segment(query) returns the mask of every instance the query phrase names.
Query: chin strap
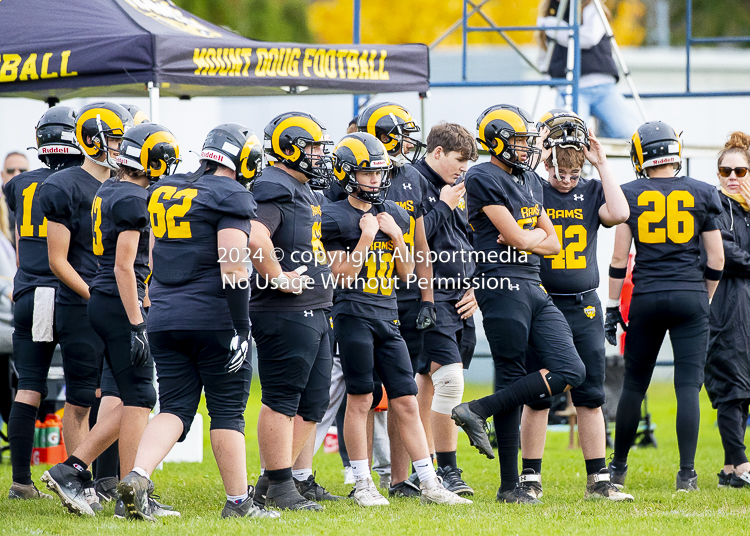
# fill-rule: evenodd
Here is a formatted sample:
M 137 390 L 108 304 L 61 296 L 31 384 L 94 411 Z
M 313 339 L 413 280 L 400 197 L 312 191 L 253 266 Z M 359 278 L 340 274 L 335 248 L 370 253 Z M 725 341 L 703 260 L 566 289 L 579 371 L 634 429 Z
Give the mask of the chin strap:
M 559 170 L 557 157 L 556 152 L 556 145 L 552 145 L 552 161 L 555 172 L 555 176 L 558 181 L 562 183 L 562 180 L 559 174 Z

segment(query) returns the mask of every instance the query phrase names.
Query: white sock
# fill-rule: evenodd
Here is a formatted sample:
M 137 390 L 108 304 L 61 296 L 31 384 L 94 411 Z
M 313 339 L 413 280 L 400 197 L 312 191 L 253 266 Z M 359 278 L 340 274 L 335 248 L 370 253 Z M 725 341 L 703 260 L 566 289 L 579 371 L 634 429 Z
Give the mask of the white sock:
M 242 495 L 235 496 L 227 495 L 227 501 L 235 504 L 239 504 L 245 501 L 249 496 L 248 492 L 246 492 Z
M 312 469 L 311 468 L 307 469 L 293 469 L 292 473 L 294 478 L 298 481 L 303 481 L 307 480 L 309 476 L 312 476 Z
M 353 472 L 353 475 L 356 481 L 364 480 L 370 477 L 370 471 L 369 462 L 368 458 L 363 460 L 350 460 L 350 464 Z
M 414 467 L 421 483 L 424 483 L 426 487 L 431 487 L 431 481 L 436 478 L 436 473 L 433 466 L 431 458 L 427 457 L 413 462 Z
M 134 467 L 132 471 L 136 473 L 139 475 L 144 477 L 148 479 L 150 479 L 150 474 L 140 467 Z

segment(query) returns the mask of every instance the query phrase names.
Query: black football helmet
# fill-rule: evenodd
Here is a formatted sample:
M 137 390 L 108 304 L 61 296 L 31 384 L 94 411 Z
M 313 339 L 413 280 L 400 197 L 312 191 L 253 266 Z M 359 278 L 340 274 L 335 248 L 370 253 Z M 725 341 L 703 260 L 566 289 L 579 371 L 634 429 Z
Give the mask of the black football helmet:
M 125 166 L 145 173 L 151 183 L 158 181 L 162 176 L 172 174 L 175 167 L 179 161 L 179 146 L 173 134 L 166 128 L 155 123 L 145 122 L 130 128 L 123 138 L 120 149 L 120 153 L 115 159 L 120 166 Z
M 413 146 L 412 152 L 408 155 L 404 154 L 405 159 L 413 163 L 422 156 L 426 146 L 423 142 L 410 135 L 420 132 L 420 128 L 413 119 L 409 111 L 401 105 L 391 102 L 383 102 L 369 106 L 362 111 L 357 119 L 358 130 L 372 135 L 382 142 L 381 136 L 386 136 L 389 141 L 383 142 L 389 154 L 394 157 L 401 156 L 405 141 Z
M 47 110 L 36 125 L 36 141 L 38 158 L 48 167 L 53 168 L 54 157 L 63 156 L 77 157 L 83 160 L 83 154 L 76 140 L 76 119 L 75 110 L 69 107 L 61 106 L 56 106 Z
M 263 167 L 263 153 L 259 139 L 252 131 L 245 126 L 233 123 L 225 123 L 216 127 L 209 132 L 204 142 L 200 157 L 203 161 L 212 161 L 218 163 L 235 171 L 237 181 L 247 187 L 260 175 Z
M 541 155 L 541 150 L 535 146 L 538 133 L 527 112 L 516 106 L 510 105 L 495 105 L 485 110 L 477 120 L 477 142 L 492 155 L 516 171 L 532 171 L 538 166 Z M 519 138 L 524 138 L 528 144 L 524 145 L 518 143 Z
M 303 112 L 287 112 L 276 117 L 265 127 L 264 132 L 265 153 L 277 161 L 294 170 L 302 173 L 309 178 L 309 183 L 312 189 L 325 189 L 330 186 L 332 179 L 332 159 L 325 146 L 333 144 L 326 132 L 325 128 L 320 121 L 310 114 Z M 307 148 L 313 145 L 323 145 L 323 156 L 309 154 Z
M 134 105 L 130 104 L 121 104 L 124 108 L 128 110 L 133 118 L 134 124 L 136 126 L 144 122 L 150 122 L 150 117 L 138 107 Z
M 97 102 L 82 107 L 77 114 L 76 123 L 76 139 L 79 145 L 83 149 L 85 156 L 97 164 L 113 170 L 118 168 L 115 158 L 110 153 L 118 153 L 113 149 L 108 149 L 107 138 L 122 138 L 127 130 L 134 125 L 132 116 L 125 108 L 118 104 L 106 102 Z M 95 160 L 104 154 L 106 157 L 104 161 Z
M 653 121 L 642 124 L 633 135 L 631 142 L 631 161 L 636 173 L 639 178 L 647 178 L 646 169 L 650 167 L 666 164 L 676 164 L 675 177 L 681 168 L 681 154 L 682 144 L 680 135 L 669 125 L 660 121 Z
M 336 146 L 333 153 L 334 167 L 334 175 L 342 188 L 348 195 L 367 203 L 376 204 L 383 204 L 392 180 L 390 174 L 393 167 L 387 151 L 383 143 L 374 136 L 367 133 L 359 132 L 346 135 Z M 362 186 L 357 180 L 356 175 L 357 171 L 375 171 L 382 170 L 381 182 L 380 186 Z

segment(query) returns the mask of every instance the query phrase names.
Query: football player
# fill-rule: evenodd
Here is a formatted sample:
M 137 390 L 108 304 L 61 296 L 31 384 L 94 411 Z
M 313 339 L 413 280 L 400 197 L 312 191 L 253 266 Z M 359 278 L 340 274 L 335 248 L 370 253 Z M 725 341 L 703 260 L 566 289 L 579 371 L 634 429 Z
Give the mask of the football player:
M 560 253 L 560 244 L 553 226 L 542 206 L 543 198 L 542 180 L 534 171 L 541 155 L 541 148 L 534 146 L 540 136 L 526 112 L 515 106 L 498 104 L 485 110 L 477 120 L 478 141 L 491 155 L 491 161 L 474 166 L 467 172 L 466 184 L 470 223 L 474 231 L 474 247 L 477 252 L 476 293 L 495 366 L 495 394 L 455 407 L 452 413 L 453 420 L 466 431 L 473 445 L 490 458 L 495 458 L 485 430 L 487 418 L 494 415 L 502 483 L 497 493 L 497 501 L 535 505 L 539 501 L 519 486 L 517 454 L 519 441 L 520 406 L 577 387 L 585 379 L 585 369 L 576 351 L 570 329 L 561 312 L 555 307 L 540 280 L 540 256 Z M 528 345 L 538 353 L 543 366 L 540 371 L 526 374 L 525 357 Z
M 156 513 L 150 496 L 154 486 L 150 476 L 172 447 L 187 436 L 204 390 L 211 421 L 211 442 L 226 493 L 222 517 L 275 517 L 279 514 L 258 509 L 252 502 L 252 487 L 247 485 L 244 413 L 249 393 L 252 370 L 249 358 L 248 274 L 244 259 L 252 253 L 248 248 L 251 219 L 256 211 L 253 197 L 246 187 L 259 172 L 262 152 L 259 139 L 245 126 L 230 123 L 220 125 L 210 131 L 203 144 L 200 167 L 189 175 L 176 175 L 160 180 L 151 192 L 148 205 L 154 242 L 151 254 L 153 275 L 149 291 L 151 302 L 148 320 L 148 341 L 158 375 L 160 412 L 146 427 L 138 447 L 133 470 L 116 486 L 129 516 L 153 521 Z M 139 325 L 133 342 L 145 341 Z
M 398 307 L 394 290 L 396 273 L 405 282 L 415 269 L 411 247 L 404 238 L 411 233 L 412 217 L 394 202 L 385 200 L 390 181 L 391 161 L 383 144 L 374 136 L 364 133 L 346 135 L 334 150 L 334 173 L 349 198 L 324 206 L 322 238 L 327 248 L 332 271 L 339 288 L 333 311 L 335 337 L 340 350 L 341 361 L 347 393 L 347 406 L 344 432 L 355 483 L 353 498 L 360 506 L 378 506 L 390 503 L 380 494 L 371 479 L 367 447 L 367 416 L 373 402 L 374 380 L 372 372 L 376 371 L 388 394 L 391 414 L 399 425 L 402 440 L 415 465 L 421 481 L 421 501 L 444 504 L 470 504 L 469 500 L 459 497 L 442 486 L 434 471 L 424 431 L 421 425 L 416 397 L 417 389 L 406 344 L 399 331 Z
M 259 207 L 253 222 L 250 246 L 257 253 L 252 260 L 257 273 L 251 279 L 250 310 L 253 336 L 257 346 L 259 376 L 262 388 L 262 405 L 258 422 L 258 437 L 264 470 L 256 486 L 256 502 L 281 509 L 302 510 L 320 510 L 321 506 L 301 495 L 295 485 L 292 473 L 293 464 L 328 407 L 332 363 L 326 309 L 331 307 L 333 290 L 327 279 L 330 272 L 321 239 L 321 204 L 311 188 L 326 188 L 331 182 L 331 165 L 325 147 L 331 144 L 321 123 L 311 115 L 303 112 L 288 112 L 275 117 L 264 129 L 265 151 L 275 162 L 254 185 L 254 195 Z
M 99 188 L 117 168 L 116 158 L 123 134 L 133 125 L 132 115 L 120 105 L 106 102 L 96 102 L 83 107 L 77 112 L 75 132 L 76 141 L 83 151 L 85 159 L 81 167 L 69 167 L 50 176 L 40 187 L 38 192 L 41 209 L 47 219 L 49 267 L 61 282 L 56 298 L 55 323 L 62 352 L 66 389 L 66 401 L 63 419 L 63 433 L 68 452 L 75 452 L 88 432 L 90 409 L 98 403 L 97 390 L 100 386 L 106 391 L 117 392 L 109 367 L 102 374 L 104 342 L 91 325 L 87 312 L 87 302 L 90 297 L 90 286 L 96 273 L 98 260 L 93 250 L 92 221 L 92 203 Z M 50 489 L 59 495 L 68 508 L 75 513 L 93 514 L 92 508 L 101 510 L 87 464 L 72 456 L 60 466 L 45 472 L 42 478 Z M 99 408 L 103 416 L 114 409 L 116 397 L 107 397 L 110 405 Z M 91 507 L 84 507 L 79 494 L 84 494 Z M 72 495 L 78 498 L 74 501 L 69 500 Z
M 466 201 L 463 196 L 441 195 L 444 189 L 465 189 L 462 182 L 470 160 L 475 161 L 478 157 L 475 140 L 466 129 L 456 124 L 442 123 L 432 128 L 427 138 L 427 154 L 413 166 L 425 178 L 423 203 L 426 235 L 430 250 L 436 260 L 433 264 L 435 279 L 434 293 L 437 316 L 436 328 L 424 332 L 423 349 L 419 357 L 416 371 L 420 382 L 417 396 L 422 420 L 429 443 L 434 447 L 438 468 L 437 472 L 446 488 L 460 495 L 471 496 L 475 492 L 462 479 L 456 456 L 458 429 L 451 420 L 450 415 L 453 408 L 461 403 L 464 388 L 463 369 L 468 367 L 472 357 L 476 339 L 472 316 L 477 308 L 474 290 L 469 283 L 475 268 L 469 236 Z
M 55 294 L 59 283 L 50 269 L 47 252 L 47 220 L 43 214 L 36 193 L 42 183 L 54 172 L 83 164 L 82 151 L 75 141 L 75 109 L 58 106 L 46 111 L 36 126 L 37 154 L 44 167 L 15 176 L 3 186 L 3 193 L 11 210 L 17 219 L 16 227 L 13 231 L 16 236 L 18 268 L 14 278 L 13 294 L 14 308 L 13 359 L 19 377 L 18 389 L 11 409 L 8 425 L 12 470 L 12 483 L 9 493 L 9 499 L 53 498 L 38 491 L 32 481 L 30 468 L 37 410 L 42 399 L 47 397 L 47 377 L 57 340 L 54 325 Z
M 587 480 L 584 497 L 588 499 L 603 498 L 614 501 L 630 501 L 633 496 L 622 492 L 611 483 L 606 464 L 606 429 L 601 407 L 604 402 L 605 355 L 602 308 L 598 297 L 599 273 L 597 262 L 597 232 L 600 225 L 609 227 L 625 222 L 629 213 L 628 204 L 607 161 L 603 146 L 575 113 L 561 109 L 555 109 L 543 115 L 539 123 L 550 130 L 544 144 L 551 153 L 544 163 L 548 176 L 544 185 L 544 207 L 553 224 L 562 248 L 560 254 L 541 257 L 541 280 L 558 309 L 563 313 L 571 329 L 576 348 L 586 368 L 586 379 L 570 393 L 577 413 L 579 435 L 586 468 Z M 523 472 L 520 476 L 521 487 L 537 498 L 542 497 L 541 468 L 551 399 L 525 405 L 522 416 L 521 435 Z M 585 158 L 596 168 L 601 180 L 580 178 Z M 527 371 L 534 371 L 542 367 L 535 352 L 530 349 L 527 355 Z
M 709 303 L 721 277 L 724 264 L 724 251 L 718 219 L 722 211 L 718 190 L 713 186 L 678 174 L 681 167 L 681 138 L 672 127 L 662 122 L 655 121 L 642 124 L 632 137 L 631 160 L 638 179 L 621 186 L 630 207 L 630 218 L 616 228 L 615 247 L 609 273 L 609 300 L 606 313 L 605 334 L 610 344 L 616 344 L 617 324 L 624 325 L 619 308 L 619 299 L 625 276 L 631 243 L 635 242 L 635 266 L 632 273 L 633 289 L 624 353 L 625 373 L 623 389 L 617 409 L 614 457 L 609 466 L 612 483 L 622 486 L 625 482 L 628 454 L 636 436 L 641 416 L 641 405 L 650 382 L 657 356 L 665 335 L 669 331 L 674 353 L 674 383 L 677 402 L 676 428 L 681 467 L 676 477 L 676 490 L 681 491 L 698 491 L 697 476 L 694 469 L 700 418 L 699 392 L 703 383 L 709 331 Z M 707 256 L 707 267 L 701 271 L 699 242 L 703 243 Z

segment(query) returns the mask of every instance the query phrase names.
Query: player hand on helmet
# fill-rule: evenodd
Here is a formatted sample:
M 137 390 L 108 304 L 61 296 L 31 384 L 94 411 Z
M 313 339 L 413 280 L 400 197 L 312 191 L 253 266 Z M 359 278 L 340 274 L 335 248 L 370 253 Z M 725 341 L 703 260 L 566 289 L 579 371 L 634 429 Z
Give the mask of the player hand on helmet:
M 359 225 L 363 235 L 365 235 L 370 238 L 374 238 L 380 228 L 380 224 L 378 219 L 374 215 L 369 213 L 365 213 L 360 220 Z
M 622 326 L 623 330 L 627 332 L 627 326 L 624 321 L 620 311 L 619 307 L 606 307 L 605 332 L 605 339 L 613 346 L 617 346 L 617 325 Z
M 539 130 L 539 134 L 536 139 L 535 146 L 541 151 L 540 162 L 543 162 L 547 160 L 551 154 L 551 148 L 544 148 L 544 142 L 550 134 L 550 128 L 546 125 L 542 125 Z
M 391 238 L 395 240 L 399 237 L 403 237 L 403 233 L 401 229 L 390 214 L 385 212 L 380 212 L 376 217 L 379 224 L 381 230 L 387 235 Z
M 589 134 L 589 139 L 590 149 L 583 145 L 582 147 L 585 157 L 592 165 L 596 167 L 606 163 L 607 159 L 605 151 L 603 146 L 590 129 Z
M 478 306 L 473 288 L 469 288 L 455 306 L 459 315 L 463 321 L 471 317 L 477 310 Z
M 249 331 L 239 332 L 235 330 L 235 334 L 230 343 L 230 348 L 228 356 L 228 360 L 225 366 L 226 372 L 233 374 L 240 370 L 248 356 L 250 347 L 249 336 Z
M 150 356 L 150 350 L 146 330 L 147 323 L 144 321 L 136 325 L 131 325 L 130 352 L 131 363 L 137 367 L 145 366 Z
M 445 185 L 441 190 L 439 199 L 448 205 L 452 211 L 456 209 L 462 197 L 464 196 L 466 189 L 465 183 L 462 182 L 454 185 Z
M 428 330 L 434 328 L 436 325 L 437 315 L 436 308 L 433 302 L 426 301 L 422 301 L 420 310 L 417 317 L 416 326 L 418 331 Z

